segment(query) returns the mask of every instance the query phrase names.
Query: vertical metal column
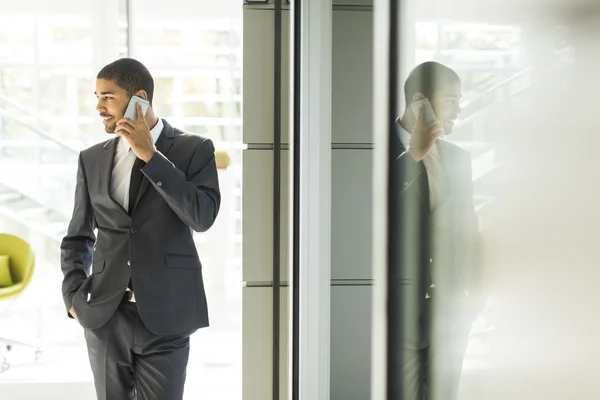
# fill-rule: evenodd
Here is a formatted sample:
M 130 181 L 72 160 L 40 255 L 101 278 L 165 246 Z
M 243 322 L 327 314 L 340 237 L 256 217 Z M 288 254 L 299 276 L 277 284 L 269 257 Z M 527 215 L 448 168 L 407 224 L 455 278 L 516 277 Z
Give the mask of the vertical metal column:
M 375 15 L 374 49 L 374 97 L 374 130 L 375 148 L 373 186 L 374 195 L 373 256 L 374 281 L 372 359 L 372 400 L 395 399 L 403 399 L 404 389 L 399 369 L 403 358 L 404 328 L 404 310 L 398 301 L 402 296 L 400 283 L 405 273 L 401 270 L 403 263 L 399 263 L 404 244 L 399 242 L 399 233 L 403 210 L 396 206 L 395 196 L 402 181 L 402 177 L 398 175 L 398 170 L 393 168 L 400 149 L 394 148 L 390 139 L 395 134 L 393 122 L 397 116 L 399 108 L 400 31 L 400 13 L 402 2 L 398 0 L 376 0 L 374 5 Z
M 330 395 L 330 302 L 331 280 L 331 147 L 332 35 L 332 0 L 303 0 L 293 2 L 293 81 L 293 169 L 293 235 L 292 275 L 293 279 L 292 342 L 292 399 L 311 400 L 328 400 Z
M 292 216 L 291 249 L 292 253 L 291 264 L 291 297 L 292 301 L 291 314 L 291 364 L 290 368 L 291 374 L 290 382 L 291 400 L 299 400 L 300 372 L 299 367 L 300 347 L 300 266 L 300 150 L 301 106 L 301 37 L 302 33 L 301 24 L 301 9 L 300 0 L 292 2 L 291 9 L 291 14 L 292 75 L 291 111 L 292 110 L 291 126 L 292 184 Z
M 92 6 L 91 11 L 92 15 L 93 43 L 93 56 L 92 67 L 95 73 L 103 67 L 117 58 L 118 54 L 118 35 L 119 7 L 118 0 L 112 0 L 101 2 L 92 2 Z
M 126 39 L 127 47 L 127 57 L 133 57 L 133 50 L 132 50 L 134 46 L 133 41 L 134 37 L 133 28 L 133 11 L 134 7 L 133 2 L 136 0 L 124 0 L 125 2 L 126 15 L 127 27 L 127 41 Z
M 281 87 L 281 83 L 282 31 L 282 7 L 281 0 L 275 0 L 274 15 L 274 121 L 273 174 L 273 287 L 273 383 L 273 399 L 278 400 L 280 388 L 280 321 L 281 261 L 280 255 L 281 237 Z

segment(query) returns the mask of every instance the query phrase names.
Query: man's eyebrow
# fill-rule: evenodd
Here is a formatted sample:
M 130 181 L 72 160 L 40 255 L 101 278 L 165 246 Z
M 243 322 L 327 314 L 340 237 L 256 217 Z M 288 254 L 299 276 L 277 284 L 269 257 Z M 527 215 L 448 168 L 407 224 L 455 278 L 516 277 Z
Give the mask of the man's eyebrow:
M 112 92 L 102 92 L 99 94 L 104 95 L 110 94 L 113 95 L 115 94 Z M 94 91 L 94 95 L 97 95 L 96 91 L 95 93 Z

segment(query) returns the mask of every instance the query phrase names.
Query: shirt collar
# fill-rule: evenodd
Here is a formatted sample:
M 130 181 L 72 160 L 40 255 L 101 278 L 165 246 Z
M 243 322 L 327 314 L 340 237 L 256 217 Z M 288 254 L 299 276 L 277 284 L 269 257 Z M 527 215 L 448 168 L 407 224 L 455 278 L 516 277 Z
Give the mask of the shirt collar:
M 158 122 L 156 124 L 150 131 L 154 143 L 155 145 L 164 127 L 164 124 L 161 118 L 158 118 Z M 120 145 L 125 151 L 129 151 L 131 147 L 128 141 L 121 138 L 119 139 Z
M 410 134 L 401 124 L 399 118 L 396 122 L 396 123 L 398 127 L 397 132 L 399 138 L 404 148 L 407 149 L 410 142 Z

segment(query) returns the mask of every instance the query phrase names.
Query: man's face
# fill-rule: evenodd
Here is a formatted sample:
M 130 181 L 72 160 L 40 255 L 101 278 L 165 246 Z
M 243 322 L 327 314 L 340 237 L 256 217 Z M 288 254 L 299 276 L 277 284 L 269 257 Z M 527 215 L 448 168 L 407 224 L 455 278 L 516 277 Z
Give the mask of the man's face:
M 432 106 L 437 118 L 443 125 L 446 134 L 450 134 L 461 111 L 460 104 L 460 100 L 462 96 L 461 86 L 460 82 L 449 85 L 442 90 L 434 94 L 430 99 Z
M 96 84 L 96 89 L 95 93 L 98 100 L 96 109 L 103 121 L 106 133 L 114 133 L 116 128 L 116 122 L 123 118 L 123 117 L 131 97 L 128 92 L 121 88 L 112 80 L 97 79 Z

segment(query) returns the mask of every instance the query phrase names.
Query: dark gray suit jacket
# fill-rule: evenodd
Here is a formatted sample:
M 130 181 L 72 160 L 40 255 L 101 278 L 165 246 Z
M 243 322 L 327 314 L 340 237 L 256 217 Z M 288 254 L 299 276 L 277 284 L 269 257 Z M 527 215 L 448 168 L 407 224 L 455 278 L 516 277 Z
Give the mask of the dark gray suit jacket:
M 444 309 L 436 309 L 436 314 L 452 323 L 456 323 L 458 317 L 467 328 L 481 307 L 481 237 L 474 208 L 471 159 L 467 151 L 454 144 L 441 140 L 436 143 L 446 176 L 443 203 L 437 206 L 438 211 L 433 214 L 430 210 L 427 172 L 423 162 L 416 162 L 405 149 L 398 137 L 394 135 L 391 142 L 393 154 L 401 154 L 392 163 L 394 179 L 399 180 L 398 191 L 392 197 L 394 206 L 391 211 L 398 243 L 405 243 L 392 250 L 391 257 L 398 270 L 391 272 L 398 287 L 396 301 L 401 302 L 406 282 L 410 281 L 418 302 L 417 306 L 421 321 L 422 347 L 429 346 L 429 327 L 432 316 L 431 303 L 426 297 L 436 295 Z M 401 129 L 396 122 L 396 130 Z M 430 287 L 433 281 L 435 288 Z
M 211 140 L 195 135 L 186 134 L 172 127 L 164 120 L 164 128 L 156 144 L 158 151 L 142 169 L 143 178 L 132 216 L 110 196 L 110 184 L 117 137 L 80 152 L 74 209 L 67 233 L 61 244 L 61 266 L 64 276 L 62 292 L 67 311 L 72 305 L 82 327 L 93 329 L 101 327 L 109 320 L 122 300 L 130 278 L 133 284 L 139 314 L 148 329 L 158 335 L 190 333 L 199 328 L 208 326 L 208 314 L 202 275 L 202 268 L 193 239 L 193 231 L 203 232 L 209 229 L 216 219 L 220 205 L 220 193 L 213 144 Z

